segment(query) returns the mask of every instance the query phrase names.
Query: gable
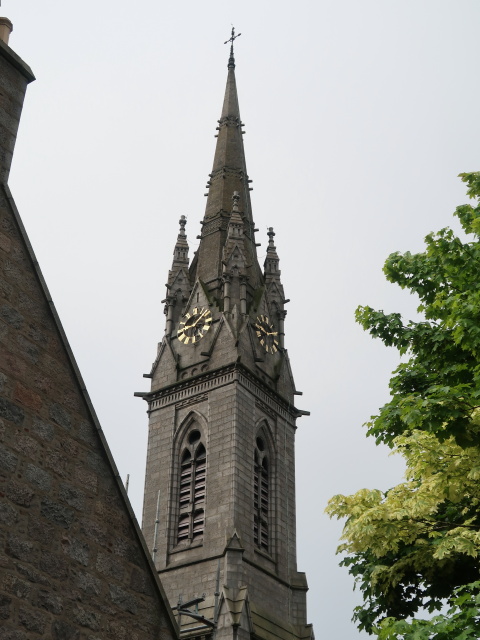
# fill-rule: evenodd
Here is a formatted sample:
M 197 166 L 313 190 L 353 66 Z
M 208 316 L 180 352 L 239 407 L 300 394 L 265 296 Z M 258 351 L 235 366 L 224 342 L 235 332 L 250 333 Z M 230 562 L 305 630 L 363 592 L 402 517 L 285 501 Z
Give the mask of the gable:
M 0 188 L 0 475 L 3 496 L 0 508 L 0 543 L 5 561 L 0 593 L 3 605 L 2 628 L 13 632 L 19 628 L 54 638 L 77 638 L 82 633 L 144 639 L 176 638 L 176 624 L 159 581 L 97 418 L 8 188 Z

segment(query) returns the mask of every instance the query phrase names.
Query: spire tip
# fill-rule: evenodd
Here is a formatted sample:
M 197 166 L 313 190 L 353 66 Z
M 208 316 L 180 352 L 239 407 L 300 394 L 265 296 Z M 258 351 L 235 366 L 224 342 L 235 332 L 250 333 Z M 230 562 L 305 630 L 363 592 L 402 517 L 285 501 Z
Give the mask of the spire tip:
M 234 52 L 233 46 L 234 40 L 240 36 L 241 36 L 241 33 L 235 35 L 235 30 L 232 24 L 232 29 L 230 38 L 226 41 L 223 43 L 226 44 L 231 43 L 230 52 L 230 56 L 228 62 L 228 69 L 235 69 L 235 65 Z

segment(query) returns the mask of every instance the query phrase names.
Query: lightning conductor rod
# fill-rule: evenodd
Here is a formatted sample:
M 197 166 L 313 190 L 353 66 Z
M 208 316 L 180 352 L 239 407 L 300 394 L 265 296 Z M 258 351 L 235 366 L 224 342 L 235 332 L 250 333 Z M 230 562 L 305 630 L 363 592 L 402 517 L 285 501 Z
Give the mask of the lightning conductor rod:
M 160 501 L 160 490 L 158 491 L 157 500 L 156 517 L 155 521 L 154 532 L 154 538 L 153 542 L 152 559 L 154 563 L 157 550 L 157 539 L 159 519 Z
M 127 474 L 126 479 L 125 486 L 125 490 L 128 496 L 129 480 L 129 474 Z

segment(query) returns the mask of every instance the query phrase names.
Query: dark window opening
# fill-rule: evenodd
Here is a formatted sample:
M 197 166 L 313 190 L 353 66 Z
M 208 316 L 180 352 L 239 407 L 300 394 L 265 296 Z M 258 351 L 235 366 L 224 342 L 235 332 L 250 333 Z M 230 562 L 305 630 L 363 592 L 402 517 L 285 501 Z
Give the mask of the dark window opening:
M 253 479 L 254 489 L 254 542 L 256 546 L 268 552 L 269 550 L 269 478 L 268 459 L 263 453 L 265 448 L 262 439 L 257 438 L 257 449 L 255 450 L 254 465 L 254 475 Z M 258 446 L 260 440 L 261 448 Z
M 201 441 L 201 432 L 197 429 L 192 429 L 187 438 L 187 445 L 182 454 L 180 464 L 179 511 L 177 534 L 177 544 L 197 541 L 203 537 L 204 529 L 204 507 L 206 487 L 206 450 Z

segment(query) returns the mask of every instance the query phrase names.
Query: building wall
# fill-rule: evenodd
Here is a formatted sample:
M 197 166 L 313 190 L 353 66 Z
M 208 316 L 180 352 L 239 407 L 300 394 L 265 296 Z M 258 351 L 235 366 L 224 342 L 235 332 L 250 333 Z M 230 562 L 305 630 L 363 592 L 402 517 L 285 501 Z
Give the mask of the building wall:
M 158 492 L 160 488 L 160 520 L 158 524 L 156 544 L 157 552 L 156 563 L 172 607 L 176 605 L 180 595 L 184 601 L 206 593 L 210 599 L 215 589 L 218 560 L 220 560 L 220 583 L 236 588 L 247 584 L 250 601 L 267 617 L 276 611 L 282 611 L 285 622 L 294 625 L 305 624 L 306 614 L 305 605 L 306 583 L 304 575 L 296 572 L 294 440 L 295 420 L 265 387 L 263 391 L 253 377 L 233 367 L 229 372 L 212 372 L 162 391 L 157 400 L 151 402 L 144 516 L 144 529 L 149 549 L 154 547 L 154 525 Z M 207 451 L 205 522 L 204 538 L 201 544 L 176 544 L 181 450 L 177 444 L 193 419 L 204 434 Z M 259 550 L 253 542 L 253 484 L 255 439 L 260 428 L 267 434 L 270 468 L 270 553 Z M 229 560 L 228 544 L 234 533 L 238 536 L 242 549 L 240 562 Z

